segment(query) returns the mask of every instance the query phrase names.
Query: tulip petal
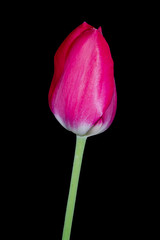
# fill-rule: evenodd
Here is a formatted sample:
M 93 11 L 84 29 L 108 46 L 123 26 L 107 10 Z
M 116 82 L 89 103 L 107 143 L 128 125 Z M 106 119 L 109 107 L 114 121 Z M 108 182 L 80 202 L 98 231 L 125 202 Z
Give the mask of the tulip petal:
M 81 33 L 87 29 L 89 29 L 93 27 L 85 22 L 83 22 L 83 23 L 71 32 L 62 43 L 58 49 L 54 57 L 54 75 L 51 84 L 48 97 L 50 103 L 50 98 L 51 98 L 54 91 L 56 85 L 59 80 L 60 77 L 63 71 L 64 66 L 66 58 L 66 56 L 71 46 L 74 41 Z
M 107 109 L 103 115 L 91 129 L 86 133 L 87 137 L 99 134 L 107 130 L 111 124 L 115 116 L 117 105 L 117 97 L 116 86 L 114 86 L 114 91 L 112 99 L 110 104 Z
M 103 123 L 101 128 L 99 130 L 98 134 L 103 132 L 107 130 L 110 126 L 113 121 L 114 117 L 115 117 L 117 105 L 117 98 L 116 85 L 114 85 L 114 89 L 113 96 L 111 102 L 109 106 L 106 110 L 102 117 L 102 119 Z

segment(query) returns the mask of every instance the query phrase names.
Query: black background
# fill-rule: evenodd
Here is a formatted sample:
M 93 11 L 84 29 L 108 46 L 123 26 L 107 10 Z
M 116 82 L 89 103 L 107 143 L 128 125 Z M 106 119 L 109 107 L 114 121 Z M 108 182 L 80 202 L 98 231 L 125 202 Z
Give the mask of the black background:
M 146 158 L 144 142 L 146 125 L 143 114 L 145 97 L 141 94 L 144 82 L 141 71 L 142 67 L 143 41 L 143 32 L 146 27 L 146 22 L 144 16 L 141 20 L 141 8 L 136 6 L 128 6 L 116 3 L 111 6 L 107 3 L 101 4 L 73 2 L 72 4 L 57 3 L 51 5 L 43 4 L 20 6 L 18 13 L 14 15 L 14 24 L 10 18 L 11 30 L 10 35 L 16 44 L 12 43 L 18 60 L 17 67 L 20 80 L 13 81 L 17 88 L 17 92 L 14 111 L 15 121 L 12 120 L 14 134 L 8 139 L 13 145 L 12 154 L 14 161 L 8 159 L 5 181 L 9 183 L 5 191 L 7 204 L 5 221 L 10 223 L 10 229 L 7 233 L 22 239 L 28 237 L 60 240 L 62 232 L 74 154 L 76 136 L 62 127 L 53 116 L 48 105 L 48 92 L 54 71 L 53 60 L 55 52 L 61 43 L 72 30 L 85 21 L 96 28 L 101 26 L 103 34 L 109 45 L 114 62 L 114 66 L 118 100 L 116 116 L 110 128 L 102 134 L 88 138 L 84 154 L 73 223 L 71 239 L 113 239 L 117 237 L 123 237 L 123 239 L 150 234 L 150 229 L 148 225 L 151 210 L 148 206 L 148 200 L 152 191 L 150 183 L 152 174 L 150 163 Z

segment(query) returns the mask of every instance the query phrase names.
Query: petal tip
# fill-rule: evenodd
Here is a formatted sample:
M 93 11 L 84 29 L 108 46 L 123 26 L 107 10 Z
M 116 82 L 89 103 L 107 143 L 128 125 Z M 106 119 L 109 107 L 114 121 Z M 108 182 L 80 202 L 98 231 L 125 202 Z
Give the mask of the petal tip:
M 102 35 L 102 28 L 101 25 L 98 29 L 98 30 Z
M 85 20 L 82 24 L 82 25 L 87 26 L 89 25 Z
M 86 28 L 92 28 L 92 26 L 85 21 L 81 24 L 81 25 Z

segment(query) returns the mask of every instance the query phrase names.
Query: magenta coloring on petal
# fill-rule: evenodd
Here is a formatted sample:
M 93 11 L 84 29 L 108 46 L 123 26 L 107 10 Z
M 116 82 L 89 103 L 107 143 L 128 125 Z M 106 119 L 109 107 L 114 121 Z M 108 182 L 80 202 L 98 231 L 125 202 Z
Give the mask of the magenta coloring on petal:
M 94 28 L 86 23 L 83 23 L 70 34 L 61 45 L 55 54 L 54 63 L 55 70 L 49 93 L 49 105 L 53 113 L 59 122 L 67 129 L 78 135 L 92 135 L 97 134 L 107 129 L 110 125 L 115 115 L 117 98 L 116 95 L 116 90 L 114 78 L 114 66 L 109 47 L 102 34 L 101 26 L 98 30 Z

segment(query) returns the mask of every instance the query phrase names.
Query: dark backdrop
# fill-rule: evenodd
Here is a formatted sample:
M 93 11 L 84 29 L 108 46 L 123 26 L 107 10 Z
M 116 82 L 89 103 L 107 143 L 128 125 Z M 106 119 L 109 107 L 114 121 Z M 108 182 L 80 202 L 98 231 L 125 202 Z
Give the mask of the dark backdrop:
M 16 20 L 13 29 L 13 36 L 18 35 L 19 59 L 18 67 L 20 79 L 17 83 L 18 94 L 17 101 L 18 105 L 16 123 L 12 140 L 15 144 L 13 150 L 16 156 L 14 161 L 9 161 L 8 168 L 10 175 L 8 188 L 9 196 L 8 202 L 9 220 L 13 226 L 12 233 L 23 240 L 27 235 L 36 238 L 60 240 L 62 232 L 74 154 L 76 136 L 62 127 L 53 116 L 48 105 L 48 92 L 54 71 L 53 60 L 56 50 L 68 34 L 84 21 L 97 28 L 101 25 L 104 36 L 109 44 L 114 62 L 114 66 L 118 100 L 116 116 L 110 128 L 102 134 L 88 138 L 86 145 L 82 166 L 72 231 L 71 239 L 111 239 L 119 237 L 126 239 L 137 236 L 138 232 L 141 238 L 146 231 L 149 235 L 149 229 L 145 226 L 148 220 L 147 199 L 147 190 L 150 186 L 150 173 L 146 173 L 149 163 L 144 156 L 144 147 L 142 143 L 144 122 L 142 117 L 144 99 L 141 95 L 143 80 L 140 71 L 142 49 L 141 30 L 145 28 L 145 21 L 139 21 L 141 13 L 140 7 L 128 6 L 116 3 L 111 6 L 107 3 L 103 4 L 93 2 L 89 4 L 77 2 L 71 4 L 57 3 L 52 5 L 40 4 L 21 6 L 18 14 L 14 16 Z M 18 141 L 14 140 L 17 135 Z

